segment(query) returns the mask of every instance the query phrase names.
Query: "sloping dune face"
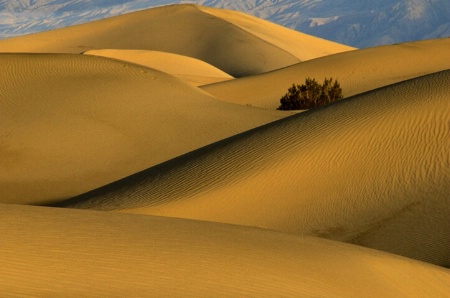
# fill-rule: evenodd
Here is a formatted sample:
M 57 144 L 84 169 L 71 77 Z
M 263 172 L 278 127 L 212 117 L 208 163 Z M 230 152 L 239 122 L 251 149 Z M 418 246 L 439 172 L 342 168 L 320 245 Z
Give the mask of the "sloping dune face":
M 246 296 L 327 297 L 443 297 L 450 291 L 448 280 L 450 272 L 446 269 L 384 253 L 355 246 L 318 239 L 293 236 L 259 229 L 187 220 L 113 213 L 47 208 L 31 206 L 0 205 L 0 231 L 2 238 L 0 249 L 0 273 L 2 277 L 0 291 L 9 297 L 46 296 L 82 297 L 117 296 L 199 297 L 203 296 L 226 297 Z
M 278 47 L 283 50 L 292 54 L 302 61 L 308 60 L 337 53 L 354 50 L 355 48 L 323 39 L 296 31 L 249 15 L 244 13 L 222 9 L 216 9 L 208 7 L 198 6 L 202 11 L 224 20 L 255 36 L 265 41 Z
M 265 72 L 294 64 L 300 61 L 338 52 L 350 50 L 354 48 L 329 42 L 329 49 L 323 49 L 323 41 L 317 38 L 318 42 L 314 47 L 317 51 L 311 50 L 312 37 L 304 39 L 305 35 L 280 26 L 276 26 L 251 17 L 246 21 L 250 28 L 246 30 L 230 21 L 203 11 L 199 6 L 191 5 L 172 5 L 133 13 L 81 25 L 0 41 L 0 52 L 28 52 L 79 53 L 94 49 L 129 49 L 152 50 L 174 53 L 199 59 L 215 66 L 233 76 L 237 77 Z M 299 51 L 289 52 L 287 47 L 279 48 L 280 43 L 293 44 L 289 39 L 298 39 L 297 45 L 306 44 L 309 52 L 306 57 L 296 55 Z M 232 15 L 238 13 L 231 11 L 227 11 L 219 14 Z M 265 32 L 263 37 L 253 32 Z M 282 41 L 272 43 L 276 38 Z M 214 12 L 214 8 L 207 11 Z M 240 18 L 231 16 L 232 19 Z
M 450 71 L 445 71 L 394 85 L 345 100 L 329 106 L 290 117 L 206 148 L 65 202 L 63 206 L 132 212 L 198 219 L 264 227 L 292 233 L 317 236 L 356 243 L 449 267 L 450 245 L 450 227 L 447 222 L 450 211 L 450 138 L 450 103 L 448 99 L 448 88 L 450 81 Z
M 300 63 L 286 68 L 263 74 L 205 86 L 202 89 L 218 98 L 231 102 L 267 108 L 277 108 L 281 97 L 293 83 L 302 85 L 307 77 L 316 78 L 321 84 L 325 77 L 333 77 L 340 82 L 345 97 L 351 96 L 409 79 L 444 70 L 450 69 L 450 38 L 422 41 L 364 49 L 332 55 Z
M 133 63 L 159 70 L 175 76 L 195 86 L 203 85 L 233 79 L 233 77 L 217 68 L 203 61 L 189 57 L 179 55 L 165 52 L 138 50 L 125 50 L 105 49 L 103 50 L 93 50 L 85 52 L 84 54 L 111 58 Z
M 104 58 L 80 55 L 2 54 L 0 58 L 0 201 L 12 203 L 36 203 L 72 197 L 142 170 L 216 141 L 284 117 L 281 112 L 260 110 L 219 101 L 198 89 L 162 72 Z

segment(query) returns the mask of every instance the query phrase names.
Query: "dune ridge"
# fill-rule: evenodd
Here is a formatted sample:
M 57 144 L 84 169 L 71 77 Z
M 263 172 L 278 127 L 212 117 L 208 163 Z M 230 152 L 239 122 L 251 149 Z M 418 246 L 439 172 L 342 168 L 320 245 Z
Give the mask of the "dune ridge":
M 253 130 L 172 162 L 158 166 L 59 204 L 66 207 L 131 212 L 197 219 L 263 227 L 292 233 L 318 236 L 372 247 L 448 267 L 450 258 L 450 231 L 446 220 L 450 210 L 449 138 L 450 104 L 448 100 L 448 87 L 450 71 L 444 71 L 393 85 L 344 100 L 323 108 L 295 115 Z
M 377 251 L 321 239 L 288 235 L 260 229 L 197 221 L 139 215 L 0 204 L 0 232 L 2 239 L 0 250 L 0 274 L 2 278 L 0 291 L 11 297 L 52 296 L 64 293 L 64 297 L 97 296 L 149 296 L 171 297 L 180 295 L 188 297 L 211 296 L 225 297 L 240 296 L 367 297 L 444 297 L 450 289 L 448 282 L 449 270 L 428 264 Z
M 138 50 L 126 50 L 105 49 L 101 50 L 92 50 L 82 53 L 84 54 L 116 59 L 123 61 L 134 63 L 168 73 L 172 75 L 196 86 L 209 84 L 222 81 L 233 79 L 233 77 L 217 68 L 207 63 L 197 59 L 165 52 Z
M 85 55 L 63 54 L 0 54 L 2 69 L 0 76 L 0 156 L 0 203 L 38 203 L 72 197 L 137 172 L 216 141 L 284 117 L 284 113 L 241 106 L 220 101 L 174 77 L 159 71 L 109 59 Z
M 314 47 L 313 37 L 308 38 L 303 42 L 305 35 L 249 16 L 247 23 L 256 28 L 244 30 L 229 21 L 210 15 L 215 9 L 208 9 L 208 13 L 203 11 L 200 6 L 192 5 L 170 5 L 131 13 L 85 24 L 3 40 L 0 41 L 0 52 L 39 52 L 62 53 L 79 53 L 95 49 L 129 49 L 162 51 L 196 58 L 204 61 L 218 68 L 235 77 L 239 77 L 268 71 L 294 64 L 302 60 L 294 54 L 287 51 L 287 47 L 281 48 L 270 41 L 281 40 L 288 44 L 294 44 L 290 41 L 293 37 L 298 40 L 295 44 L 308 44 L 308 58 L 318 57 L 327 54 L 355 49 L 350 47 L 329 42 L 330 48 L 324 49 L 324 41 L 317 38 L 318 42 Z M 254 31 L 266 31 L 264 39 L 252 33 Z M 230 15 L 238 13 L 233 11 L 226 11 Z
M 223 100 L 240 104 L 249 104 L 255 106 L 274 109 L 278 107 L 280 98 L 292 84 L 302 84 L 307 77 L 315 78 L 321 83 L 325 77 L 333 77 L 340 82 L 345 97 L 351 96 L 416 77 L 444 70 L 450 69 L 450 38 L 439 39 L 413 42 L 394 45 L 376 47 L 340 53 L 302 62 L 288 67 L 266 73 L 238 79 L 231 81 L 212 84 L 200 87 L 205 91 Z

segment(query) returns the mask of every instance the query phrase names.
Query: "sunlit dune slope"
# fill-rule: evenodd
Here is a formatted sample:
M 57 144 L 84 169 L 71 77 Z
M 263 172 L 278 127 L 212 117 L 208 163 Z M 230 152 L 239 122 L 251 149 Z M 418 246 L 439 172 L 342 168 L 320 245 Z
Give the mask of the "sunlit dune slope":
M 286 116 L 281 112 L 264 110 L 232 104 L 217 100 L 196 88 L 162 72 L 105 58 L 83 55 L 0 54 L 0 202 L 19 203 L 38 203 L 72 197 L 116 180 L 211 143 Z
M 267 21 L 241 12 L 222 9 L 215 9 L 210 7 L 198 6 L 200 10 L 204 12 L 228 22 L 251 34 L 256 36 L 267 42 L 276 46 L 283 50 L 292 54 L 302 61 L 304 61 L 327 55 L 354 50 L 355 48 L 299 32 Z
M 106 57 L 134 63 L 162 71 L 168 73 L 196 86 L 208 84 L 232 79 L 233 77 L 217 68 L 207 63 L 197 59 L 170 53 L 154 51 L 136 50 L 123 50 L 105 49 L 103 50 L 93 50 L 85 52 L 84 54 Z
M 450 211 L 450 127 L 450 103 L 448 99 L 448 88 L 450 81 L 450 70 L 403 82 L 338 102 L 329 106 L 295 115 L 202 149 L 68 201 L 62 206 L 131 212 L 189 218 L 264 227 L 292 233 L 317 236 L 360 244 L 449 267 L 450 245 L 450 227 L 447 222 Z
M 284 95 L 292 84 L 302 84 L 307 77 L 315 78 L 321 84 L 325 78 L 333 77 L 339 81 L 346 97 L 350 96 L 409 79 L 435 72 L 450 69 L 450 38 L 446 38 L 370 48 L 333 55 L 304 62 L 282 69 L 268 73 L 210 85 L 201 87 L 207 92 L 221 99 L 232 102 L 274 109 L 278 107 L 280 98 Z
M 227 297 L 245 296 L 334 297 L 443 297 L 450 291 L 449 280 L 450 274 L 447 269 L 385 253 L 345 244 L 315 238 L 299 237 L 253 228 L 169 218 L 114 213 L 47 208 L 31 206 L 0 205 L 0 232 L 2 239 L 0 250 L 0 273 L 2 277 L 0 292 L 8 297 L 45 296 L 83 297 L 118 296 L 198 297 L 202 296 Z
M 128 49 L 153 50 L 174 53 L 199 59 L 215 66 L 233 76 L 242 76 L 264 72 L 291 65 L 300 61 L 338 52 L 352 50 L 353 48 L 316 38 L 252 17 L 232 11 L 217 11 L 217 9 L 207 9 L 194 5 L 170 5 L 132 13 L 71 27 L 13 38 L 0 41 L 0 52 L 48 52 L 79 53 L 94 49 Z

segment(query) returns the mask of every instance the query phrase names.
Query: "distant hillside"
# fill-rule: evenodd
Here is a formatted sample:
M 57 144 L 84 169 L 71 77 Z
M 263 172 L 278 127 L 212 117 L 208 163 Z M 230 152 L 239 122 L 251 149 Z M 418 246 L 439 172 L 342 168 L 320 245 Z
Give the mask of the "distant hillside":
M 384 44 L 390 44 L 408 41 L 444 37 L 450 36 L 450 0 L 381 0 L 377 1 L 363 0 L 258 0 L 242 1 L 232 0 L 228 1 L 210 0 L 179 1 L 173 0 L 58 0 L 20 0 L 14 1 L 0 0 L 0 38 L 4 38 L 34 32 L 47 30 L 108 17 L 150 7 L 176 3 L 195 3 L 207 6 L 237 10 L 316 36 L 357 47 L 366 47 Z

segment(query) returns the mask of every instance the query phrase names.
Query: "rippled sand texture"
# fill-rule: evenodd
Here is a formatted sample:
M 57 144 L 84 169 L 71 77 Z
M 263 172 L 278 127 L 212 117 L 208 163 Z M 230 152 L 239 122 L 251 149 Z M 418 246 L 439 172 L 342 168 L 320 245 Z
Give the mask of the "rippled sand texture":
M 66 297 L 131 296 L 196 297 L 202 296 L 228 297 L 243 296 L 336 297 L 425 297 L 431 293 L 436 297 L 444 297 L 450 289 L 447 269 L 389 254 L 346 244 L 314 238 L 298 237 L 254 228 L 170 218 L 88 211 L 67 210 L 29 206 L 4 205 L 0 210 L 0 218 L 10 225 L 0 225 L 2 244 L 0 248 L 1 274 L 0 292 L 9 297 L 41 297 L 62 296 Z
M 450 80 L 450 70 L 416 79 L 347 99 L 330 106 L 297 115 L 249 132 L 151 169 L 69 201 L 63 206 L 104 210 L 128 210 L 141 213 L 190 218 L 264 227 L 291 233 L 313 235 L 365 245 L 448 266 L 450 247 L 450 228 L 447 222 L 450 206 L 449 138 L 450 104 L 447 91 Z
M 43 203 L 77 195 L 219 140 L 287 116 L 279 111 L 266 111 L 219 101 L 200 90 L 167 74 L 155 70 L 104 58 L 83 55 L 53 54 L 0 54 L 2 69 L 0 73 L 1 111 L 0 152 L 2 156 L 0 163 L 0 202 L 13 203 Z
M 450 105 L 450 38 L 420 41 L 360 50 L 311 36 L 236 12 L 191 5 L 170 5 L 62 29 L 23 36 L 0 41 L 0 297 L 122 297 L 127 296 L 186 297 L 447 297 L 450 292 Z M 279 99 L 293 83 L 303 83 L 306 77 L 338 79 L 346 99 L 311 111 L 278 111 Z

